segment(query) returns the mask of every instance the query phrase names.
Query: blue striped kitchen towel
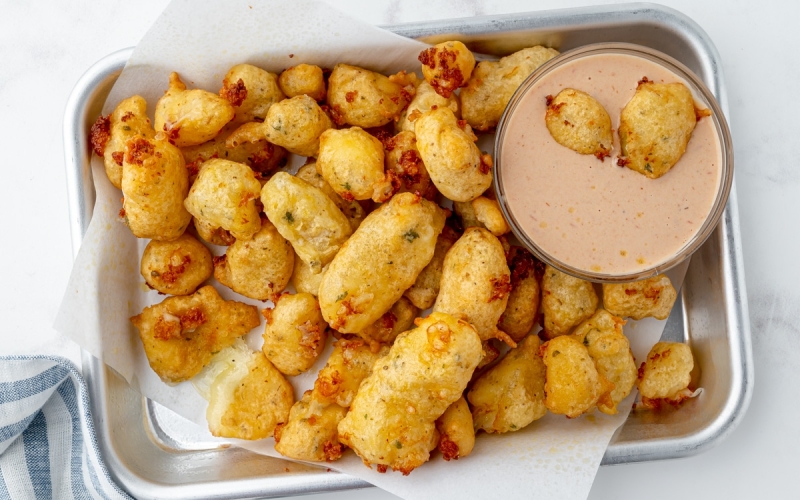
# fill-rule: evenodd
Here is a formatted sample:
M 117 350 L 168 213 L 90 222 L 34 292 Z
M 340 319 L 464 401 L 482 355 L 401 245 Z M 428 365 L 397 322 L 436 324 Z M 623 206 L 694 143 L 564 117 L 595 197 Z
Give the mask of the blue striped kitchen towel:
M 0 499 L 131 499 L 111 479 L 99 453 L 90 411 L 86 384 L 74 365 L 64 358 L 43 356 L 0 356 Z

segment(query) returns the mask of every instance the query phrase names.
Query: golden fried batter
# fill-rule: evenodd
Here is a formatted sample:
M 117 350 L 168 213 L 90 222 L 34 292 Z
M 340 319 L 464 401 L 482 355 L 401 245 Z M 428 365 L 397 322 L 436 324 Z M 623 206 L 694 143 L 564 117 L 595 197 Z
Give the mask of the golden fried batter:
M 507 334 L 515 341 L 519 341 L 533 329 L 539 307 L 540 295 L 540 285 L 537 270 L 538 263 L 531 254 L 524 247 L 512 246 L 508 256 L 508 262 L 511 273 L 511 290 L 506 308 L 498 323 L 498 328 Z
M 370 373 L 376 360 L 387 354 L 389 349 L 386 345 L 377 350 L 371 349 L 368 343 L 360 339 L 349 339 L 343 338 L 334 343 L 334 349 L 324 368 L 319 373 L 314 385 L 315 398 L 326 404 L 336 404 L 343 407 L 350 407 L 361 383 Z
M 270 107 L 261 130 L 268 141 L 283 147 L 292 153 L 304 156 L 316 156 L 319 149 L 319 137 L 324 131 L 333 127 L 333 122 L 313 98 L 306 95 L 301 95 L 281 101 Z
M 239 64 L 232 67 L 225 76 L 219 95 L 231 103 L 235 111 L 235 122 L 240 124 L 256 120 L 260 121 L 264 120 L 270 107 L 286 97 L 279 87 L 277 76 L 260 68 L 247 64 Z
M 176 239 L 185 231 L 191 220 L 191 215 L 183 206 L 188 190 L 188 176 L 180 150 L 166 141 L 158 140 L 152 141 L 139 137 L 129 140 L 125 147 L 121 185 L 124 197 L 123 208 L 126 223 L 136 237 L 167 241 Z
M 593 410 L 598 404 L 610 407 L 615 406 L 610 400 L 614 384 L 607 380 L 597 369 L 586 347 L 576 337 L 569 335 L 562 335 L 543 344 L 539 350 L 546 368 L 545 383 L 545 406 L 553 413 L 566 415 L 570 419 Z
M 262 135 L 244 137 L 243 130 L 254 127 L 261 127 L 260 123 L 252 122 L 241 126 L 230 124 L 223 128 L 217 137 L 200 145 L 181 148 L 190 177 L 190 184 L 193 182 L 201 166 L 205 161 L 216 158 L 228 160 L 247 165 L 252 169 L 257 179 L 265 179 L 273 172 L 286 164 L 288 156 L 287 151 L 283 148 L 268 142 Z
M 603 297 L 604 307 L 613 314 L 623 317 L 629 317 L 636 320 L 651 316 L 662 321 L 669 316 L 677 296 L 677 292 L 666 275 L 659 275 L 635 282 L 619 284 L 603 284 Z
M 366 216 L 366 212 L 360 203 L 355 200 L 346 200 L 339 195 L 322 176 L 317 170 L 315 161 L 301 167 L 295 175 L 308 183 L 324 192 L 336 205 L 349 221 L 353 231 L 355 231 Z
M 324 404 L 317 400 L 312 391 L 306 391 L 301 400 L 296 403 L 292 407 L 285 425 L 278 426 L 274 433 L 276 451 L 287 457 L 298 460 L 334 462 L 342 456 L 343 447 L 339 442 L 337 428 L 338 424 L 347 412 L 347 409 L 335 404 Z
M 252 351 L 242 342 L 237 348 L 229 347 L 216 355 L 213 363 L 222 363 L 227 366 L 219 372 L 211 384 L 206 416 L 211 434 L 220 437 L 227 437 L 250 440 L 262 439 L 272 435 L 277 425 L 287 421 L 294 400 L 293 387 L 284 377 L 266 358 L 260 351 Z
M 473 428 L 473 418 L 465 398 L 461 396 L 455 403 L 451 404 L 436 422 L 436 428 L 440 435 L 439 441 L 437 446 L 446 462 L 452 459 L 458 460 L 469 455 L 474 447 L 475 441 L 475 432 Z
M 622 327 L 626 322 L 621 319 L 600 308 L 591 318 L 583 322 L 576 328 L 573 334 L 587 349 L 594 362 L 598 372 L 615 385 L 609 400 L 598 403 L 598 408 L 601 412 L 612 415 L 617 413 L 617 404 L 628 396 L 637 378 L 637 370 L 627 337 L 623 334 Z
M 316 299 L 313 295 L 305 293 L 285 294 L 274 299 L 276 303 L 274 309 L 265 309 L 264 314 L 267 319 L 263 339 L 262 350 L 269 360 L 283 373 L 289 375 L 297 375 L 306 371 L 312 366 L 324 348 L 327 338 L 327 325 L 323 319 Z
M 386 313 L 392 306 L 415 281 L 418 275 L 433 257 L 437 237 L 444 225 L 445 212 L 436 204 L 409 193 L 401 193 L 369 214 L 332 261 L 322 280 L 319 291 L 319 298 L 323 315 L 333 328 L 344 333 L 356 333 L 362 331 Z
M 318 101 L 323 101 L 326 97 L 326 88 L 323 76 L 323 71 L 319 66 L 304 64 L 300 64 L 296 66 L 288 68 L 281 73 L 278 79 L 278 84 L 283 92 L 290 98 L 295 96 L 304 94 Z
M 402 131 L 385 142 L 385 163 L 387 176 L 398 185 L 397 192 L 407 192 L 419 194 L 425 198 L 433 201 L 436 199 L 437 191 L 423 162 L 416 146 L 416 137 L 413 131 Z
M 222 284 L 247 297 L 258 300 L 267 300 L 283 291 L 292 276 L 295 254 L 289 242 L 280 235 L 274 225 L 264 217 L 261 221 L 261 229 L 250 240 L 236 240 L 227 250 L 225 255 L 214 260 L 214 276 Z
M 478 332 L 482 340 L 500 337 L 497 325 L 499 319 L 506 307 L 510 290 L 510 273 L 502 246 L 496 237 L 487 230 L 473 227 L 467 229 L 461 237 L 448 252 L 444 260 L 439 293 L 432 310 L 447 313 L 468 321 Z
M 434 254 L 431 260 L 420 273 L 412 286 L 404 292 L 404 296 L 408 298 L 414 306 L 422 310 L 432 307 L 439 293 L 440 283 L 444 265 L 444 261 L 446 254 L 459 238 L 459 234 L 454 231 L 451 227 L 445 226 L 442 232 L 437 238 Z
M 141 138 L 152 142 L 156 135 L 146 114 L 146 101 L 140 96 L 136 95 L 121 101 L 108 117 L 99 117 L 97 122 L 91 127 L 91 143 L 96 154 L 103 157 L 106 174 L 113 185 L 121 190 L 123 160 L 126 145 L 130 139 Z
M 320 136 L 319 151 L 316 167 L 327 183 L 343 198 L 349 200 L 364 200 L 375 198 L 384 180 L 384 149 L 380 141 L 359 127 L 352 127 L 340 130 L 332 129 L 326 131 Z
M 371 325 L 356 334 L 372 345 L 391 344 L 398 335 L 412 327 L 414 320 L 419 312 L 419 309 L 412 304 L 410 300 L 405 297 L 401 297 L 388 311 Z
M 132 324 L 137 328 L 152 369 L 166 382 L 180 382 L 193 377 L 209 363 L 213 354 L 232 344 L 235 339 L 244 335 L 260 324 L 260 318 L 256 307 L 233 301 L 224 301 L 212 286 L 204 286 L 190 296 L 169 297 L 159 304 L 146 307 L 142 313 L 131 318 Z
M 460 102 L 457 94 L 452 94 L 447 98 L 440 96 L 429 83 L 422 81 L 416 90 L 416 94 L 395 125 L 395 129 L 399 132 L 405 131 L 409 131 L 413 132 L 415 128 L 414 122 L 421 114 L 430 110 L 434 107 L 447 107 L 451 109 L 457 118 L 461 118 L 460 109 Z
M 212 227 L 220 227 L 229 231 L 237 239 L 249 239 L 262 228 L 256 203 L 260 196 L 261 186 L 250 168 L 243 164 L 221 159 L 212 159 L 203 163 L 197 178 L 191 188 L 185 202 L 186 209 L 197 219 Z
M 486 131 L 496 126 L 501 116 L 512 96 L 522 82 L 538 67 L 559 54 L 556 50 L 539 46 L 520 50 L 495 62 L 485 61 L 478 63 L 466 88 L 461 90 L 462 116 L 475 130 Z
M 590 95 L 579 90 L 569 88 L 561 91 L 554 97 L 548 96 L 545 120 L 548 129 L 552 137 L 560 144 L 581 154 L 591 154 L 601 160 L 609 156 L 613 144 L 611 119 L 604 107 Z
M 620 118 L 619 132 L 622 155 L 618 163 L 653 179 L 657 178 L 667 173 L 678 161 L 685 151 L 697 121 L 703 114 L 697 113 L 691 92 L 683 83 L 672 83 L 662 84 L 651 82 L 645 77 L 640 82 L 634 95 L 623 109 Z
M 336 64 L 329 78 L 327 100 L 337 125 L 347 124 L 364 128 L 378 127 L 391 122 L 398 117 L 412 98 L 416 87 L 415 82 L 407 81 L 409 75 L 397 75 L 389 77 L 361 68 L 345 64 Z
M 440 95 L 448 99 L 455 90 L 466 85 L 475 66 L 475 58 L 469 49 L 460 41 L 446 41 L 438 44 L 421 52 L 418 58 L 422 65 L 422 73 L 427 83 Z
M 641 395 L 643 404 L 647 407 L 658 408 L 662 401 L 675 405 L 679 404 L 691 394 L 689 387 L 691 380 L 691 373 L 694 366 L 694 361 L 690 347 L 684 343 L 666 342 L 657 342 L 648 354 L 647 359 L 639 368 L 637 384 Z
M 171 143 L 179 147 L 198 145 L 214 138 L 226 124 L 234 118 L 234 108 L 229 102 L 218 95 L 199 89 L 187 90 L 177 73 L 173 72 L 169 78 L 169 88 L 156 104 L 155 115 L 155 132 L 163 132 Z
M 338 425 L 339 440 L 354 450 L 367 465 L 375 464 L 408 474 L 429 459 L 430 452 L 438 444 L 438 433 L 435 428 L 435 422 L 451 404 L 459 399 L 482 355 L 480 338 L 469 324 L 442 313 L 432 313 L 429 317 L 417 321 L 417 327 L 399 336 L 387 355 L 376 361 L 372 373 L 363 381 L 347 415 Z
M 213 271 L 211 254 L 205 246 L 189 234 L 183 234 L 178 239 L 168 242 L 151 240 L 145 248 L 140 265 L 140 273 L 150 287 L 164 294 L 177 295 L 187 295 L 193 293 L 197 287 L 210 277 Z
M 415 130 L 418 151 L 437 189 L 444 195 L 454 201 L 470 201 L 476 198 L 490 187 L 492 179 L 491 167 L 492 163 L 489 155 L 483 155 L 475 144 L 476 137 L 467 124 L 460 122 L 449 108 L 437 108 L 422 114 L 415 122 Z
M 545 270 L 542 282 L 542 309 L 544 317 L 543 331 L 545 336 L 551 339 L 560 335 L 568 334 L 573 327 L 592 316 L 597 308 L 599 300 L 591 283 L 566 274 L 548 265 Z
M 299 178 L 284 172 L 278 172 L 265 185 L 261 192 L 261 200 L 265 213 L 283 237 L 289 241 L 299 257 L 311 267 L 314 272 L 319 273 L 324 265 L 331 261 L 352 232 L 351 225 L 347 218 L 325 192 Z
M 539 339 L 534 335 L 529 335 L 514 349 L 510 350 L 502 360 L 483 374 L 476 380 L 468 394 L 468 399 L 473 408 L 472 413 L 475 429 L 493 433 L 502 433 L 519 430 L 545 415 L 547 411 L 544 402 L 545 366 L 539 354 Z

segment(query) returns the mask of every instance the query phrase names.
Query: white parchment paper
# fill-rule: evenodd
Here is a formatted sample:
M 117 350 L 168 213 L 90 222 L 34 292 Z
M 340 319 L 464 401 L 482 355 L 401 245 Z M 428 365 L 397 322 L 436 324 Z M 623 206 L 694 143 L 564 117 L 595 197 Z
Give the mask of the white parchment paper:
M 169 73 L 176 70 L 188 86 L 218 92 L 225 72 L 235 64 L 247 62 L 276 73 L 292 65 L 307 63 L 331 68 L 340 61 L 388 74 L 402 70 L 418 71 L 418 53 L 427 46 L 357 21 L 325 4 L 311 0 L 252 0 L 200 1 L 174 0 L 140 42 L 104 105 L 103 114 L 110 113 L 120 100 L 139 93 L 148 103 L 151 120 L 153 106 L 166 89 Z M 435 453 L 431 461 L 405 477 L 398 473 L 381 474 L 364 466 L 351 451 L 339 461 L 326 466 L 361 478 L 406 499 L 518 498 L 585 499 L 611 436 L 626 419 L 633 400 L 633 395 L 619 405 L 619 415 L 609 416 L 598 413 L 572 420 L 550 414 L 520 431 L 504 435 L 479 435 L 473 454 L 456 462 L 445 462 Z M 78 255 L 54 327 L 116 370 L 138 391 L 206 429 L 205 402 L 188 382 L 172 386 L 165 385 L 150 368 L 130 317 L 165 298 L 144 286 L 138 268 L 145 241 L 137 240 L 119 218 L 121 192 L 109 184 L 101 159 L 93 157 L 92 166 L 97 198 L 91 223 Z M 625 328 L 638 364 L 663 332 L 664 322 L 649 319 L 630 323 Z M 331 350 L 330 344 L 315 366 L 303 375 L 290 378 L 297 398 L 311 386 Z M 271 439 L 252 442 L 224 439 L 262 454 L 277 456 Z M 249 300 L 213 282 L 222 296 L 264 307 L 263 303 Z M 677 288 L 681 284 L 688 262 L 667 273 Z M 260 348 L 263 325 L 246 336 L 251 348 Z M 214 254 L 222 254 L 225 249 L 215 248 Z M 482 149 L 491 141 L 481 140 Z

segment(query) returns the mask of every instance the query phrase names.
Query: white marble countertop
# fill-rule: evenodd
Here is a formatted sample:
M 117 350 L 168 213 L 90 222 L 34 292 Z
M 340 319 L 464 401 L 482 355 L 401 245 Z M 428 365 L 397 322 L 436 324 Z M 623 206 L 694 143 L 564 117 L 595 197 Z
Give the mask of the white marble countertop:
M 721 445 L 696 457 L 672 461 L 601 468 L 589 498 L 711 498 L 796 498 L 796 473 L 800 459 L 800 429 L 795 420 L 800 411 L 800 386 L 789 378 L 800 369 L 800 350 L 794 344 L 800 337 L 796 314 L 800 315 L 800 269 L 796 256 L 800 248 L 797 215 L 800 210 L 800 171 L 794 151 L 800 144 L 800 102 L 795 91 L 800 77 L 800 30 L 795 22 L 800 16 L 800 3 L 785 1 L 661 0 L 699 22 L 715 43 L 723 61 L 736 155 L 736 172 L 756 371 L 756 388 L 750 409 L 740 427 Z M 78 346 L 58 336 L 52 326 L 72 264 L 61 128 L 65 104 L 71 89 L 84 70 L 107 53 L 136 44 L 169 0 L 82 2 L 43 1 L 37 2 L 3 2 L 0 32 L 0 142 L 4 147 L 0 201 L 2 246 L 0 250 L 4 281 L 0 303 L 0 354 L 45 353 L 66 356 L 81 364 Z M 582 0 L 391 0 L 327 0 L 351 14 L 377 24 L 583 6 L 601 2 Z M 372 489 L 308 497 L 326 499 L 395 498 Z

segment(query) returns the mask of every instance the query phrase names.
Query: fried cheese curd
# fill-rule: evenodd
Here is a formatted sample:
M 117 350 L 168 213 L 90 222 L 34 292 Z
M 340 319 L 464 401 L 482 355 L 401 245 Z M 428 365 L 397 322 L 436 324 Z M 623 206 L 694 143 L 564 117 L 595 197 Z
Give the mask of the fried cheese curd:
M 322 176 L 317 170 L 317 166 L 316 162 L 312 162 L 300 167 L 295 175 L 298 178 L 303 180 L 324 192 L 334 203 L 349 221 L 354 232 L 366 216 L 366 211 L 358 201 L 354 200 L 347 200 L 341 197 Z
M 215 436 L 251 440 L 262 439 L 272 435 L 277 425 L 287 421 L 294 399 L 292 386 L 261 352 L 251 350 L 244 341 L 239 339 L 231 346 L 216 354 L 207 368 L 198 378 L 211 380 L 202 380 L 202 385 L 207 386 L 207 390 L 200 392 L 208 398 L 206 417 L 211 434 Z
M 470 202 L 475 218 L 479 222 L 495 236 L 501 236 L 510 232 L 511 230 L 503 215 L 497 200 L 489 198 L 485 196 L 479 196 Z
M 188 190 L 188 176 L 180 150 L 165 140 L 148 140 L 140 137 L 129 140 L 125 147 L 121 185 L 122 192 L 124 197 L 123 210 L 125 221 L 136 237 L 164 241 L 175 240 L 185 231 L 191 220 L 191 214 L 183 207 Z
M 413 97 L 416 86 L 416 75 L 401 73 L 390 77 L 358 67 L 340 63 L 335 66 L 328 81 L 327 103 L 338 126 L 347 124 L 364 128 L 379 127 L 397 119 Z
M 540 298 L 540 277 L 537 268 L 537 262 L 531 253 L 522 247 L 513 246 L 508 253 L 508 263 L 511 274 L 510 283 L 511 287 L 506 308 L 498 322 L 498 328 L 510 336 L 515 342 L 519 341 L 532 330 L 538 313 Z
M 677 406 L 684 400 L 691 397 L 693 391 L 689 388 L 691 381 L 691 373 L 694 367 L 694 361 L 690 347 L 684 343 L 666 342 L 658 342 L 651 348 L 646 360 L 639 366 L 637 383 L 644 407 L 658 409 L 662 402 Z
M 404 292 L 404 296 L 408 298 L 412 304 L 421 310 L 427 309 L 433 306 L 439 293 L 441 277 L 443 272 L 445 256 L 458 239 L 459 235 L 455 230 L 448 226 L 444 226 L 442 231 L 437 238 L 433 256 L 431 260 L 419 274 L 416 279 L 413 285 Z
M 210 244 L 221 246 L 228 246 L 236 241 L 229 231 L 205 222 L 196 218 L 192 217 L 193 226 L 198 236 Z
M 353 449 L 366 465 L 376 464 L 380 472 L 389 467 L 406 475 L 429 459 L 431 451 L 437 446 L 439 436 L 434 423 L 449 406 L 460 398 L 482 356 L 480 337 L 472 326 L 447 314 L 434 312 L 428 318 L 416 320 L 417 327 L 398 336 L 387 355 L 377 360 L 370 375 L 362 382 L 348 413 L 338 426 L 339 441 Z
M 584 344 L 573 335 L 562 335 L 546 342 L 540 348 L 540 354 L 546 367 L 545 380 L 545 405 L 552 413 L 565 415 L 569 418 L 575 418 L 585 413 L 591 412 L 598 404 L 610 407 L 616 406 L 611 402 L 611 392 L 614 388 L 614 384 L 608 381 L 598 369 Z
M 325 100 L 327 93 L 322 69 L 318 66 L 306 64 L 299 64 L 299 65 L 288 68 L 281 73 L 278 79 L 278 84 L 283 92 L 289 98 L 304 94 L 319 102 Z
M 279 85 L 277 75 L 249 64 L 239 64 L 232 67 L 224 77 L 222 87 L 219 92 L 219 96 L 227 101 L 232 105 L 235 112 L 234 122 L 239 124 L 248 122 L 264 120 L 270 107 L 274 104 L 286 98 Z
M 303 180 L 284 172 L 277 172 L 265 185 L 261 192 L 261 200 L 266 214 L 281 235 L 289 241 L 299 257 L 310 266 L 314 272 L 319 273 L 323 267 L 331 261 L 352 233 L 351 223 L 325 192 Z
M 601 412 L 612 415 L 617 413 L 617 404 L 629 395 L 637 379 L 637 370 L 628 339 L 623 333 L 624 320 L 611 314 L 607 310 L 599 309 L 593 316 L 579 325 L 572 334 L 588 349 L 589 354 L 592 358 L 599 373 L 615 385 L 608 400 L 598 403 L 598 408 Z
M 173 72 L 169 78 L 169 88 L 156 104 L 155 113 L 155 130 L 166 134 L 170 142 L 179 147 L 198 145 L 214 138 L 234 117 L 234 108 L 228 101 L 213 93 L 199 89 L 187 90 L 186 86 L 181 80 L 177 73 Z
M 275 308 L 262 311 L 266 319 L 262 350 L 269 360 L 285 375 L 297 375 L 306 371 L 312 366 L 324 348 L 327 337 L 327 324 L 322 317 L 317 300 L 313 295 L 305 293 L 290 294 L 286 293 L 274 298 Z
M 220 227 L 229 231 L 237 239 L 249 239 L 261 229 L 261 221 L 256 203 L 259 199 L 261 185 L 249 167 L 243 164 L 227 160 L 212 159 L 203 163 L 184 203 L 187 210 L 197 219 L 212 227 Z
M 410 300 L 405 297 L 401 297 L 388 311 L 371 325 L 356 334 L 368 343 L 376 350 L 382 345 L 391 344 L 399 334 L 411 328 L 415 319 L 420 311 L 420 309 L 413 305 Z
M 488 131 L 497 125 L 504 110 L 514 93 L 523 81 L 538 67 L 559 54 L 556 50 L 539 46 L 520 50 L 495 62 L 491 61 L 482 61 L 478 63 L 466 87 L 462 89 L 460 95 L 462 107 L 462 117 L 475 129 L 481 131 Z
M 432 311 L 450 314 L 469 322 L 476 330 L 483 341 L 493 338 L 500 338 L 513 346 L 514 342 L 497 328 L 498 321 L 506 308 L 511 287 L 509 270 L 501 243 L 489 231 L 479 228 L 467 228 L 464 233 L 446 254 L 443 265 L 439 292 Z
M 212 258 L 210 251 L 194 237 L 188 234 L 184 234 L 175 240 L 167 242 L 152 240 L 147 244 L 143 253 L 140 265 L 140 273 L 149 287 L 164 294 L 175 295 L 188 295 L 194 293 L 199 286 L 210 277 L 213 271 Z
M 391 185 L 386 187 L 397 187 L 396 192 L 407 192 L 419 194 L 425 198 L 434 201 L 438 193 L 420 156 L 416 144 L 416 137 L 413 131 L 402 131 L 384 142 L 386 175 Z
M 306 95 L 299 95 L 279 102 L 271 106 L 260 129 L 261 134 L 271 143 L 278 145 L 295 154 L 308 157 L 316 156 L 319 149 L 319 137 L 326 130 L 333 128 L 333 122 L 314 99 Z
M 554 97 L 548 95 L 545 119 L 546 125 L 553 139 L 563 146 L 585 155 L 591 154 L 602 160 L 610 155 L 613 142 L 611 120 L 605 108 L 590 95 L 582 91 L 570 88 L 561 91 Z
M 289 242 L 281 236 L 273 224 L 265 218 L 261 218 L 261 229 L 249 240 L 237 240 L 229 247 L 224 255 L 214 259 L 214 276 L 220 283 L 238 293 L 250 298 L 264 301 L 283 291 L 291 279 L 295 258 L 295 254 Z
M 683 83 L 653 83 L 645 77 L 639 82 L 635 94 L 623 109 L 620 116 L 619 134 L 622 158 L 617 162 L 652 179 L 660 177 L 668 172 L 682 156 L 685 151 L 697 121 L 704 116 L 709 115 L 709 110 L 697 110 L 691 92 Z
M 436 188 L 450 200 L 463 202 L 475 199 L 488 189 L 492 182 L 491 159 L 490 155 L 483 155 L 475 143 L 476 137 L 468 126 L 459 122 L 449 108 L 437 108 L 422 114 L 415 122 L 415 130 L 418 151 Z
M 320 270 L 319 268 L 314 268 L 301 259 L 296 253 L 295 256 L 295 262 L 291 279 L 291 283 L 297 292 L 309 293 L 315 296 L 318 296 L 320 284 L 324 273 L 327 269 L 327 265 Z
M 336 461 L 341 457 L 343 446 L 339 443 L 337 425 L 345 415 L 363 379 L 370 373 L 374 362 L 388 352 L 388 346 L 374 353 L 364 341 L 342 338 L 335 343 L 333 351 L 324 368 L 319 372 L 313 391 L 306 391 L 301 401 L 295 404 L 285 425 L 280 426 L 275 430 L 276 450 L 285 456 L 301 460 L 322 461 Z
M 347 413 L 347 408 L 334 404 L 324 404 L 314 397 L 314 392 L 309 390 L 305 392 L 301 400 L 297 402 L 292 406 L 286 423 L 277 427 L 274 432 L 275 444 L 275 450 L 284 456 L 297 460 L 333 462 L 341 458 L 343 447 L 338 438 L 337 426 Z
M 446 461 L 453 459 L 457 460 L 469 455 L 474 447 L 475 441 L 475 431 L 473 427 L 473 418 L 465 398 L 461 396 L 455 403 L 451 404 L 437 420 L 435 425 L 440 437 L 437 447 Z
M 323 315 L 331 327 L 343 333 L 358 333 L 382 317 L 414 282 L 421 271 L 432 260 L 437 238 L 444 226 L 446 212 L 434 203 L 410 193 L 401 193 L 369 214 L 334 258 L 324 276 L 319 289 L 319 300 Z
M 577 325 L 592 316 L 597 309 L 599 300 L 591 282 L 576 278 L 547 265 L 542 280 L 542 289 L 541 306 L 544 318 L 543 335 L 548 339 L 567 334 Z
M 458 94 L 453 93 L 447 98 L 440 96 L 428 82 L 422 81 L 416 89 L 416 93 L 414 97 L 395 124 L 395 130 L 398 132 L 407 131 L 414 132 L 415 128 L 414 122 L 419 116 L 435 107 L 446 107 L 452 110 L 457 119 L 461 117 L 460 102 Z
M 660 320 L 664 320 L 669 316 L 677 296 L 677 292 L 666 275 L 662 274 L 643 280 L 630 283 L 616 284 L 603 284 L 603 298 L 604 306 L 610 313 L 622 317 L 628 317 L 637 320 L 647 317 L 653 317 Z
M 100 115 L 90 131 L 90 143 L 95 153 L 103 158 L 106 175 L 114 187 L 121 189 L 123 160 L 125 151 L 125 147 L 129 140 L 139 138 L 153 142 L 155 133 L 146 114 L 146 100 L 140 96 L 135 95 L 120 102 L 111 114 L 105 117 Z
M 545 399 L 545 366 L 539 354 L 540 342 L 536 335 L 529 335 L 515 348 L 509 351 L 503 359 L 480 376 L 473 384 L 467 396 L 472 408 L 472 414 L 475 429 L 493 433 L 502 433 L 520 430 L 546 414 Z
M 257 307 L 237 302 L 223 300 L 212 286 L 206 286 L 187 296 L 169 297 L 162 302 L 145 308 L 142 313 L 129 320 L 137 328 L 151 368 L 166 382 L 181 382 L 194 377 L 210 362 L 213 354 L 232 344 L 235 339 L 244 335 L 261 323 Z
M 320 137 L 320 145 L 316 165 L 317 170 L 336 193 L 346 200 L 367 200 L 384 201 L 388 198 L 381 197 L 381 185 L 386 182 L 384 172 L 384 150 L 381 142 L 358 126 L 340 130 L 334 129 L 326 130 Z M 390 190 L 389 197 L 394 193 Z
M 268 142 L 260 135 L 242 133 L 249 128 L 262 126 L 261 124 L 255 122 L 239 127 L 235 124 L 226 125 L 217 137 L 200 145 L 181 148 L 190 177 L 190 182 L 194 181 L 202 163 L 210 159 L 217 158 L 228 160 L 247 165 L 252 169 L 257 179 L 265 179 L 273 172 L 286 164 L 288 159 L 288 154 L 285 149 Z
M 469 49 L 460 41 L 446 41 L 438 44 L 421 52 L 417 58 L 422 64 L 422 73 L 427 83 L 440 95 L 445 98 L 449 98 L 455 90 L 466 85 L 475 66 L 475 58 Z

